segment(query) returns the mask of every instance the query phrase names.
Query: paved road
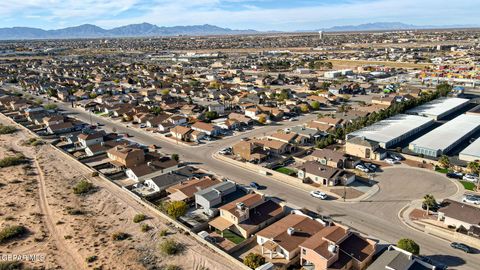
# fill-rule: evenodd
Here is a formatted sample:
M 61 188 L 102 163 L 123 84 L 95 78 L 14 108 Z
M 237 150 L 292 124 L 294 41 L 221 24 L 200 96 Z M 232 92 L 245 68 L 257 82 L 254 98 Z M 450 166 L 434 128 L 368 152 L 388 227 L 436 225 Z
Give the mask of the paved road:
M 451 248 L 448 242 L 412 229 L 403 224 L 398 217 L 398 213 L 410 200 L 421 198 L 424 194 L 433 192 L 439 198 L 452 195 L 456 192 L 453 184 L 446 178 L 432 172 L 406 169 L 388 169 L 377 179 L 380 184 L 380 191 L 376 195 L 364 202 L 354 203 L 346 203 L 331 201 L 320 201 L 309 196 L 307 192 L 267 177 L 215 159 L 211 156 L 218 150 L 238 141 L 238 136 L 230 137 L 201 146 L 195 147 L 190 147 L 160 139 L 136 129 L 129 129 L 128 133 L 134 136 L 134 140 L 146 145 L 155 144 L 161 146 L 163 152 L 168 154 L 175 153 L 179 154 L 182 160 L 198 163 L 201 167 L 245 185 L 253 181 L 267 187 L 266 194 L 280 198 L 293 205 L 320 211 L 324 214 L 328 214 L 338 221 L 350 226 L 367 235 L 380 239 L 384 242 L 396 243 L 400 238 L 406 237 L 414 239 L 420 245 L 422 254 L 430 256 L 435 260 L 448 265 L 452 269 L 465 269 L 478 270 L 480 263 L 480 254 L 467 254 Z M 106 130 L 111 131 L 114 127 L 118 132 L 127 130 L 121 123 L 113 122 L 106 118 L 93 115 L 79 109 L 73 109 L 67 104 L 57 103 L 61 109 L 76 112 L 75 117 L 88 123 L 91 116 L 94 123 L 98 122 L 104 124 Z M 250 131 L 249 136 L 259 136 L 277 129 L 298 124 L 307 120 L 303 119 L 298 122 L 288 122 L 282 123 L 277 126 L 264 127 Z

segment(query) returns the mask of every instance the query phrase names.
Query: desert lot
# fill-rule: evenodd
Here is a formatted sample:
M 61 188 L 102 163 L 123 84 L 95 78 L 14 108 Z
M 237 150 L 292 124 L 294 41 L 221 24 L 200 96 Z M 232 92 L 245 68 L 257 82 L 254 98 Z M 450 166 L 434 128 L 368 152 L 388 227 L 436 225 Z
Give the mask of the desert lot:
M 13 226 L 22 226 L 25 230 L 16 237 L 0 242 L 0 254 L 36 255 L 35 260 L 22 261 L 22 266 L 49 269 L 163 269 L 168 266 L 172 269 L 234 269 L 235 266 L 223 257 L 171 226 L 153 211 L 146 208 L 137 202 L 126 193 L 119 190 L 114 186 L 97 177 L 92 178 L 87 170 L 75 161 L 68 158 L 47 144 L 33 143 L 33 136 L 21 129 L 11 135 L 0 135 L 0 159 L 10 156 L 24 155 L 24 163 L 0 169 L 0 230 Z M 167 255 L 158 247 L 167 240 L 174 240 L 179 250 L 176 255 Z M 89 193 L 79 195 L 73 192 L 73 187 L 83 180 L 92 183 L 94 187 Z M 143 214 L 148 218 L 138 223 L 133 222 L 134 215 Z M 11 125 L 8 119 L 0 115 L 0 124 Z M 127 238 L 123 240 L 114 240 L 114 235 L 122 235 Z M 1 261 L 2 267 L 11 262 Z

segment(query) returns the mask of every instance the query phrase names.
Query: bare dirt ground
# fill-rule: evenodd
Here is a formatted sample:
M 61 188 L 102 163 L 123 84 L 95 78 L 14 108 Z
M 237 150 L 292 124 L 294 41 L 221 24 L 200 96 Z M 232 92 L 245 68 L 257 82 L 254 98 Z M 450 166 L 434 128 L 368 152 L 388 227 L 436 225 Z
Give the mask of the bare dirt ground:
M 25 262 L 27 266 L 42 267 L 46 269 L 161 269 L 168 265 L 176 265 L 183 269 L 235 269 L 234 265 L 225 258 L 199 243 L 186 234 L 175 229 L 153 211 L 138 203 L 125 192 L 118 190 L 116 186 L 97 177 L 91 178 L 88 171 L 77 162 L 68 158 L 49 145 L 33 146 L 23 144 L 31 135 L 25 131 L 18 131 L 14 135 L 0 135 L 0 158 L 20 152 L 31 160 L 30 164 L 0 169 L 0 196 L 0 230 L 9 225 L 23 225 L 30 231 L 26 236 L 0 245 L 0 254 L 45 254 L 45 261 Z M 166 239 L 172 239 L 183 246 L 184 250 L 178 255 L 163 255 L 158 246 Z M 75 195 L 72 189 L 81 179 L 86 179 L 95 185 L 95 191 L 85 195 Z M 112 235 L 118 231 L 129 234 L 128 239 L 121 241 L 112 240 Z M 139 213 L 143 213 L 149 218 L 139 223 L 133 223 L 133 217 Z M 142 233 L 141 224 L 149 224 L 150 230 Z M 168 235 L 163 237 L 158 234 L 162 230 L 168 230 Z M 6 121 L 0 116 L 0 122 Z M 90 256 L 91 262 L 86 261 Z

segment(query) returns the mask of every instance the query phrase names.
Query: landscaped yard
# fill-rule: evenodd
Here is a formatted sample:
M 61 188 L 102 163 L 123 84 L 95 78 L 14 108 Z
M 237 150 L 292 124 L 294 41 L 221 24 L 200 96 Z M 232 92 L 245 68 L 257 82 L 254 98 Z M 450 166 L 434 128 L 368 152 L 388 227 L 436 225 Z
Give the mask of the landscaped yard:
M 234 233 L 229 230 L 225 230 L 224 232 L 223 230 L 223 237 L 236 244 L 239 244 L 246 240 L 242 237 Z
M 448 173 L 448 169 L 447 168 L 435 167 L 435 171 L 437 172 L 444 173 L 444 174 Z
M 470 182 L 466 181 L 460 181 L 464 187 L 466 189 L 472 191 L 474 191 L 476 187 L 475 183 Z
M 275 170 L 275 171 L 285 174 L 292 176 L 296 175 L 296 172 L 292 169 L 286 167 L 282 167 Z

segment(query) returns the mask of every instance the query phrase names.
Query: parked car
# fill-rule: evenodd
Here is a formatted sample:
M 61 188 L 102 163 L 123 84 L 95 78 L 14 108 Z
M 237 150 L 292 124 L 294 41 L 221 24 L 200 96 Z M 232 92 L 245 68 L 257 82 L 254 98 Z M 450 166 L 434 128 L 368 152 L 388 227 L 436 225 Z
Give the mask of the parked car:
M 326 198 L 328 197 L 326 193 L 316 190 L 317 191 L 311 191 L 310 194 L 312 197 L 318 198 L 322 200 L 328 199 Z
M 463 174 L 458 172 L 449 172 L 445 175 L 449 178 L 457 179 L 461 179 L 463 178 Z
M 376 165 L 372 163 L 364 163 L 364 166 L 368 168 L 369 169 L 374 172 L 378 169 L 377 165 Z
M 480 205 L 480 196 L 478 195 L 468 195 L 468 194 L 463 197 L 462 202 L 471 203 L 476 205 Z
M 402 161 L 403 159 L 403 157 L 397 154 L 391 153 L 388 155 L 393 159 L 397 161 Z
M 370 170 L 362 164 L 359 164 L 355 166 L 356 169 L 366 173 L 368 173 Z
M 384 161 L 389 164 L 393 165 L 399 162 L 391 158 L 385 158 Z
M 257 189 L 257 191 L 260 187 L 260 185 L 259 184 L 255 182 L 251 182 L 249 186 L 252 188 Z
M 464 251 L 466 253 L 470 253 L 472 252 L 472 248 L 465 244 L 456 242 L 452 242 L 450 245 L 452 248 Z
M 140 128 L 146 128 L 146 124 L 142 123 L 141 125 L 140 123 Z
M 478 175 L 474 174 L 465 174 L 462 179 L 466 181 L 473 182 L 478 182 Z

